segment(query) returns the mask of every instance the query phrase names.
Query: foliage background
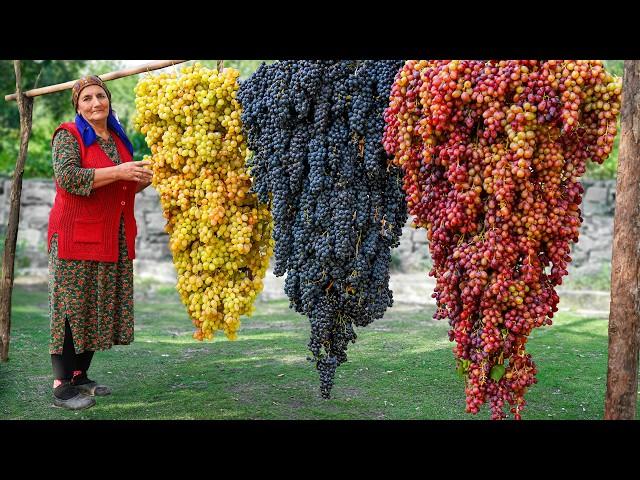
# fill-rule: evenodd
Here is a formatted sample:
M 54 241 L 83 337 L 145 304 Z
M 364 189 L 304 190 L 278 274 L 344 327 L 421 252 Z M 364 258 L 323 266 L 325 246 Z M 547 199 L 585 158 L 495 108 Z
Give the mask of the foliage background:
M 51 178 L 53 174 L 51 166 L 50 151 L 50 138 L 57 125 L 65 121 L 71 121 L 74 117 L 75 113 L 71 104 L 69 90 L 35 98 L 34 105 L 32 135 L 30 140 L 24 178 Z M 124 63 L 116 60 L 23 60 L 23 89 L 30 89 L 65 82 L 87 74 L 101 74 L 124 68 Z M 134 88 L 140 76 L 136 75 L 111 81 L 107 84 L 112 93 L 113 107 L 124 126 L 134 146 L 134 157 L 137 161 L 150 152 L 142 134 L 134 131 L 133 124 L 135 113 L 135 99 Z M 0 175 L 12 175 L 19 150 L 19 117 L 16 103 L 0 101 Z M 617 136 L 612 154 L 601 166 L 589 161 L 586 177 L 598 179 L 616 178 L 619 135 Z M 15 74 L 12 60 L 0 60 L 0 94 L 5 95 L 15 91 Z M 233 67 L 240 71 L 240 81 L 244 80 L 254 72 L 262 62 L 270 63 L 274 60 L 225 60 L 225 67 Z M 618 77 L 623 75 L 623 60 L 605 60 L 606 68 Z M 216 60 L 199 60 L 202 64 L 210 68 L 216 68 Z M 191 60 L 188 64 L 196 63 Z

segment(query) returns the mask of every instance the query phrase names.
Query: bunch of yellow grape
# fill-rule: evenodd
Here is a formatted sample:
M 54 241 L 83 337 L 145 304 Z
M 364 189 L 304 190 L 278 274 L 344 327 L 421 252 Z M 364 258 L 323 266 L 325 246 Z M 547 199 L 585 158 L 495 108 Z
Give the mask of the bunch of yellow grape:
M 259 203 L 255 194 L 249 192 L 251 179 L 245 166 L 247 149 L 240 118 L 241 108 L 236 98 L 239 72 L 234 69 L 210 70 L 197 63 L 183 68 L 179 72 L 145 76 L 136 86 L 136 129 L 145 135 L 152 154 L 150 158 L 154 175 L 152 184 L 159 194 L 164 215 L 168 220 L 165 229 L 170 235 L 170 247 L 178 274 L 177 289 L 196 328 L 193 338 L 210 340 L 217 330 L 223 330 L 228 339 L 236 339 L 241 315 L 251 315 L 255 298 L 263 287 L 263 280 L 273 248 L 271 216 L 266 205 Z

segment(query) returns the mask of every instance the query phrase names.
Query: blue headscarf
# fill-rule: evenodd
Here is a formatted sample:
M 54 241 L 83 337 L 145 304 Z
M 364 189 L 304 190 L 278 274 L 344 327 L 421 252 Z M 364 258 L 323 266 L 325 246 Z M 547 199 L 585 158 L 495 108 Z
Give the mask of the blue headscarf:
M 81 135 L 85 147 L 88 147 L 96 141 L 97 136 L 93 127 L 78 112 L 75 119 L 75 124 Z M 116 118 L 110 106 L 107 122 L 107 126 L 116 133 L 123 142 L 132 156 L 133 156 L 133 146 L 120 123 Z

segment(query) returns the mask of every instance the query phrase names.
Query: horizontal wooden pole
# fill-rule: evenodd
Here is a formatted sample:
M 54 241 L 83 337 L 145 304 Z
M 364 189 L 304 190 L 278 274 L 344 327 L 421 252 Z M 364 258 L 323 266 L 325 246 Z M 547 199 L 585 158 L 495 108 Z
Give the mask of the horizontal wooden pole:
M 108 81 L 133 75 L 150 71 L 156 70 L 170 66 L 186 62 L 188 60 L 163 60 L 152 62 L 138 66 L 104 74 L 98 76 L 104 81 Z M 73 80 L 68 82 L 30 90 L 23 93 L 28 97 L 33 97 L 57 92 L 72 88 L 77 80 Z M 5 101 L 15 101 L 18 95 L 14 93 L 5 96 Z

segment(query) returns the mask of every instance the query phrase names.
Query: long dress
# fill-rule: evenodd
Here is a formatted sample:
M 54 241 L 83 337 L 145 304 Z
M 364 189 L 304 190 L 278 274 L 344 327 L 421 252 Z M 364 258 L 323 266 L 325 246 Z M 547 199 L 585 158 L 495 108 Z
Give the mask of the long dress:
M 49 278 L 50 354 L 62 354 L 66 320 L 68 320 L 76 353 L 109 349 L 114 345 L 126 345 L 132 343 L 134 336 L 133 281 L 133 262 L 128 257 L 125 235 L 124 217 L 121 217 L 119 235 L 119 258 L 117 262 L 58 259 L 57 233 L 52 237 L 48 254 Z M 71 133 L 61 129 L 56 135 L 53 142 L 53 169 L 56 180 L 61 188 L 74 195 L 87 196 L 91 193 L 94 176 L 94 169 L 81 168 L 80 147 Z M 108 157 L 117 165 L 121 162 L 113 137 L 105 140 L 98 136 L 96 141 Z

